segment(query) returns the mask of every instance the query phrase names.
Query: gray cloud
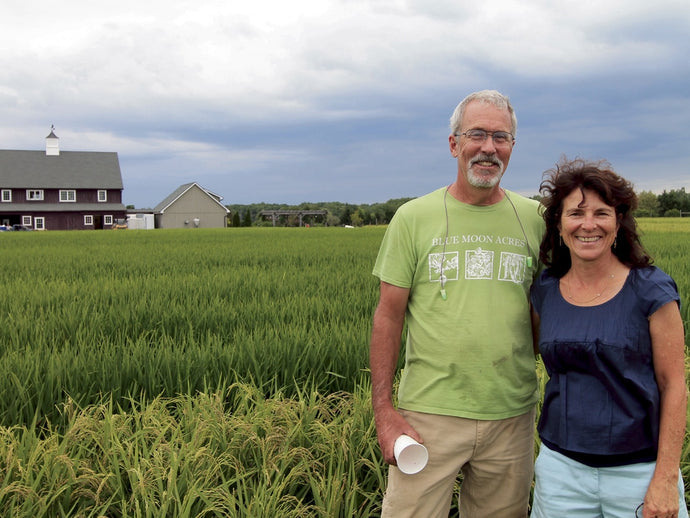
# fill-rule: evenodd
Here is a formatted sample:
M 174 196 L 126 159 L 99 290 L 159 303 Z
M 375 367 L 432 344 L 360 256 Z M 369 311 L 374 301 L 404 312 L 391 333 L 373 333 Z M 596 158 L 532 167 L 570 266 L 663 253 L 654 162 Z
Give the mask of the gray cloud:
M 456 103 L 473 89 L 496 88 L 511 96 L 519 116 L 518 142 L 504 181 L 507 188 L 535 194 L 542 173 L 562 155 L 607 159 L 641 189 L 690 188 L 689 154 L 684 135 L 690 121 L 687 50 L 690 43 L 690 5 L 676 0 L 599 2 L 530 0 L 467 4 L 448 0 L 323 0 L 230 2 L 211 0 L 202 3 L 185 0 L 137 2 L 126 0 L 110 6 L 78 0 L 57 5 L 43 0 L 0 6 L 3 21 L 0 90 L 0 135 L 5 149 L 40 149 L 52 123 L 65 150 L 118 151 L 122 168 L 126 203 L 151 208 L 180 184 L 194 180 L 225 197 L 226 203 L 328 201 L 367 203 L 421 194 L 452 181 L 455 171 L 447 149 L 447 119 Z

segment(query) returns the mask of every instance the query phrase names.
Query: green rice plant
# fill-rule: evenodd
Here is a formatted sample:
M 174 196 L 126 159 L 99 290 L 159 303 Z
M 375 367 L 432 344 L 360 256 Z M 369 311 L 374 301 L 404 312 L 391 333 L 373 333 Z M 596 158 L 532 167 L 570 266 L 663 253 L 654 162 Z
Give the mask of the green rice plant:
M 280 395 L 267 400 L 255 386 L 236 383 L 219 392 L 154 399 L 145 403 L 132 401 L 127 412 L 116 410 L 111 399 L 80 410 L 72 400 L 64 403 L 61 409 L 68 424 L 64 434 L 40 432 L 36 427 L 0 427 L 0 515 L 18 517 L 41 516 L 178 517 L 218 516 L 233 517 L 262 516 L 291 517 L 374 517 L 378 511 L 384 477 L 377 453 L 368 389 L 363 387 L 352 394 L 343 393 L 323 395 L 312 389 L 290 398 Z
M 639 221 L 643 244 L 654 258 L 654 264 L 673 277 L 677 285 L 681 298 L 681 314 L 685 323 L 686 331 L 690 328 L 690 260 L 690 218 L 646 218 Z M 686 332 L 686 350 L 690 345 L 690 333 Z
M 0 259 L 15 263 L 12 272 L 0 271 L 5 296 L 0 301 L 0 346 L 3 359 L 0 380 L 0 423 L 29 423 L 37 415 L 56 420 L 55 407 L 68 397 L 85 406 L 109 394 L 125 406 L 129 396 L 172 396 L 220 386 L 227 381 L 252 381 L 268 396 L 279 390 L 312 385 L 325 392 L 350 391 L 366 377 L 369 325 L 377 294 L 377 282 L 370 272 L 383 230 L 373 229 L 250 229 L 113 233 L 101 232 L 63 232 L 31 234 L 31 239 L 8 239 L 0 252 Z

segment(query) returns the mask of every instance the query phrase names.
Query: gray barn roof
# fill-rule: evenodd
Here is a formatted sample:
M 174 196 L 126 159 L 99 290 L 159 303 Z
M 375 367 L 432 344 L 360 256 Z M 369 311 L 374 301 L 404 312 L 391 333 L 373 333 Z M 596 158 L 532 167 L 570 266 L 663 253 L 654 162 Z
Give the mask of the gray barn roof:
M 58 156 L 47 156 L 44 151 L 0 150 L 0 188 L 25 188 L 48 189 L 52 188 L 95 189 L 123 189 L 122 177 L 117 152 L 79 152 L 61 151 Z
M 152 209 L 156 213 L 164 213 L 167 208 L 171 205 L 185 193 L 194 186 L 196 186 L 204 192 L 220 206 L 228 212 L 231 211 L 221 203 L 222 197 L 213 193 L 212 193 L 195 182 L 189 182 L 191 183 L 184 184 L 180 186 Z

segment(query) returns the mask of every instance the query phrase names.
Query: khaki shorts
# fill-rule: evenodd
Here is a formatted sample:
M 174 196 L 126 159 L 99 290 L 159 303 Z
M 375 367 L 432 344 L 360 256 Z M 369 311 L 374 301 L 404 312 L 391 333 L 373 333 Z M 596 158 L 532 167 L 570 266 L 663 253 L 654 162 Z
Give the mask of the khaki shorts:
M 413 475 L 404 474 L 394 466 L 390 467 L 387 487 L 382 507 L 382 518 L 448 518 L 457 474 L 462 473 L 459 498 L 460 518 L 527 518 L 534 463 L 534 435 L 535 409 L 523 415 L 497 421 L 484 421 L 400 410 L 404 416 L 422 437 L 429 452 L 429 464 L 420 472 Z

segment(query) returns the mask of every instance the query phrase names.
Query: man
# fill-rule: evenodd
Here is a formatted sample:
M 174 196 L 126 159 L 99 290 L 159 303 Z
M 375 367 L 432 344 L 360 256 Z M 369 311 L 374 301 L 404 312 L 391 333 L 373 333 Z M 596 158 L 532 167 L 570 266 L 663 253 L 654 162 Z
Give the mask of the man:
M 500 181 L 511 158 L 517 123 L 510 101 L 496 90 L 472 93 L 458 105 L 451 119 L 450 152 L 457 162 L 457 179 L 450 185 L 406 203 L 397 211 L 384 237 L 373 272 L 380 280 L 380 298 L 374 317 L 370 354 L 373 403 L 378 439 L 385 461 L 391 464 L 382 517 L 448 517 L 454 484 L 459 471 L 463 476 L 459 495 L 461 518 L 526 518 L 533 471 L 535 405 L 538 393 L 528 298 L 529 288 L 537 271 L 538 253 L 544 225 L 536 202 L 500 188 Z M 418 474 L 408 475 L 395 468 L 394 442 L 402 433 L 424 443 L 429 453 L 428 465 Z M 398 410 L 394 405 L 392 394 L 404 323 L 407 327 L 405 364 L 398 392 Z

